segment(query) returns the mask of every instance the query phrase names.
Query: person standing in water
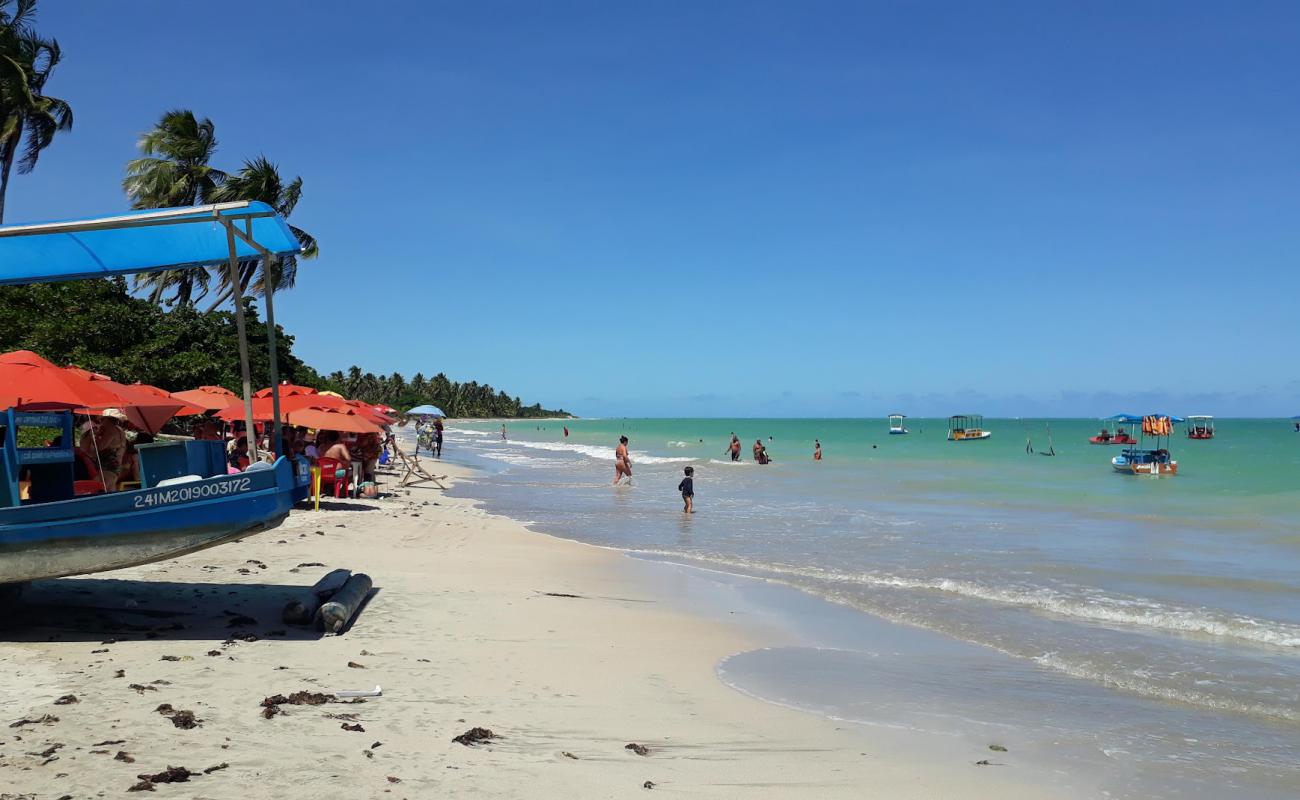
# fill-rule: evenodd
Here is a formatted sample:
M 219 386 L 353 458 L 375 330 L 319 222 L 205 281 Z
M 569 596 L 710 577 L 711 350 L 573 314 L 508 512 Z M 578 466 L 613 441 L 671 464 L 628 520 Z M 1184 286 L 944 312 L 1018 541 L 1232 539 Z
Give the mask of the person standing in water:
M 678 489 L 682 496 L 684 503 L 684 513 L 689 514 L 694 513 L 693 506 L 693 474 L 694 470 L 692 466 L 687 466 L 684 470 L 685 477 L 679 484 Z
M 616 465 L 616 475 L 612 485 L 618 485 L 621 479 L 626 476 L 630 485 L 632 473 L 629 454 L 628 453 L 628 438 L 625 436 L 621 436 L 615 453 Z
M 815 438 L 815 445 L 813 455 L 813 460 L 818 461 L 822 460 L 822 448 L 819 440 Z
M 729 448 L 731 461 L 736 462 L 740 461 L 741 443 L 734 431 L 731 435 L 731 442 Z
M 507 441 L 507 428 L 505 423 L 502 423 L 501 428 L 501 437 L 502 441 Z

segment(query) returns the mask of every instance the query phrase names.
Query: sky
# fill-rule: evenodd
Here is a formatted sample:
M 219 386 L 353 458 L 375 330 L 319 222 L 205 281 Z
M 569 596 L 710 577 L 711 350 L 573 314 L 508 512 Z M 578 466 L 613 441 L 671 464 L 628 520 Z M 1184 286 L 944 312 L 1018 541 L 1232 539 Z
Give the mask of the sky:
M 42 1 L 38 27 L 61 42 L 65 58 L 46 89 L 74 105 L 75 128 L 46 150 L 35 173 L 11 181 L 8 223 L 117 212 L 127 205 L 119 183 L 140 134 L 170 108 L 188 108 L 216 122 L 220 168 L 263 154 L 306 184 L 293 221 L 319 238 L 321 257 L 302 264 L 297 288 L 276 297 L 276 317 L 296 338 L 295 351 L 318 369 L 444 373 L 587 416 L 874 416 L 886 413 L 1098 416 L 1119 412 L 1300 415 L 1300 224 L 1299 3 L 1165 2 L 499 2 L 74 2 Z

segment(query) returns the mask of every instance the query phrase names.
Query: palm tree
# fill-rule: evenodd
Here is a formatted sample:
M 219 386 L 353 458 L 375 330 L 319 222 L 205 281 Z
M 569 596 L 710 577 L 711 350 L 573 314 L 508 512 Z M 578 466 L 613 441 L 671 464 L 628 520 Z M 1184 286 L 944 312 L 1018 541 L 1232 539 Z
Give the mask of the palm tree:
M 303 181 L 299 176 L 286 184 L 279 173 L 277 166 L 264 156 L 246 162 L 238 173 L 228 176 L 222 185 L 216 188 L 209 197 L 211 202 L 227 202 L 244 200 L 265 202 L 286 220 L 291 215 L 301 197 Z M 296 282 L 297 256 L 287 255 L 272 259 L 269 266 L 264 259 L 252 259 L 241 261 L 239 266 L 240 282 L 239 291 L 242 295 L 251 289 L 254 295 L 264 295 L 270 286 L 274 292 L 292 288 Z M 289 225 L 302 247 L 301 258 L 314 258 L 319 253 L 316 239 L 305 230 Z M 215 309 L 231 297 L 232 291 L 226 272 L 222 272 L 222 290 L 209 310 Z
M 50 145 L 58 132 L 70 130 L 73 122 L 72 111 L 67 101 L 43 95 L 45 84 L 62 57 L 57 41 L 40 37 L 31 26 L 37 0 L 0 0 L 0 224 L 3 220 L 6 193 L 13 166 L 17 162 L 19 174 L 30 173 L 35 167 L 41 152 Z
M 227 175 L 209 164 L 217 146 L 214 123 L 206 118 L 199 120 L 191 110 L 172 110 L 163 114 L 156 126 L 143 134 L 138 144 L 143 156 L 128 162 L 123 186 L 135 209 L 164 208 L 209 203 L 214 192 L 226 179 Z M 139 276 L 136 280 L 136 288 L 149 288 L 151 302 L 161 302 L 169 290 L 176 290 L 172 301 L 178 306 L 190 306 L 207 293 L 210 275 L 206 270 L 191 269 L 168 271 Z

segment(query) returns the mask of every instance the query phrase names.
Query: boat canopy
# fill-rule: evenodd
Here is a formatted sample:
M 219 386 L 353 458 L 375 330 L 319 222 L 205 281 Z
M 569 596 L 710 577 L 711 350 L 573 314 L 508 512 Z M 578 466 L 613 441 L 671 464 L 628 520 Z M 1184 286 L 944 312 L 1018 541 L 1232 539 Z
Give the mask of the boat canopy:
M 269 205 L 259 201 L 238 201 L 210 205 L 135 211 L 107 217 L 0 226 L 0 285 L 21 285 L 225 265 L 232 284 L 238 284 L 238 261 L 300 253 L 301 246 L 283 218 Z M 254 430 L 250 369 L 242 301 L 233 304 L 239 336 L 246 430 Z M 266 318 L 270 375 L 273 386 L 278 385 L 277 350 L 272 291 L 263 295 Z M 280 437 L 279 391 L 272 391 L 272 401 L 275 408 L 273 442 L 278 453 Z M 250 440 L 250 457 L 257 457 L 255 440 Z
M 1116 422 L 1123 424 L 1134 424 L 1142 422 L 1142 415 L 1124 414 L 1122 413 L 1102 418 L 1103 421 Z
M 230 257 L 230 238 L 233 240 L 236 259 L 255 259 L 269 252 L 277 255 L 298 254 L 300 245 L 282 218 L 269 205 L 254 200 L 202 206 L 139 211 L 107 217 L 5 226 L 0 227 L 0 285 L 40 283 L 226 264 Z
M 1211 420 L 1215 418 L 1211 415 L 1187 415 L 1186 420 L 1189 421 L 1200 421 Z
M 1171 422 L 1176 424 L 1185 422 L 1184 418 L 1168 414 L 1153 413 L 1145 415 L 1117 414 L 1109 417 L 1101 418 L 1105 421 L 1116 422 L 1123 424 L 1137 424 L 1142 422 L 1144 418 L 1148 416 L 1159 417 L 1167 417 Z

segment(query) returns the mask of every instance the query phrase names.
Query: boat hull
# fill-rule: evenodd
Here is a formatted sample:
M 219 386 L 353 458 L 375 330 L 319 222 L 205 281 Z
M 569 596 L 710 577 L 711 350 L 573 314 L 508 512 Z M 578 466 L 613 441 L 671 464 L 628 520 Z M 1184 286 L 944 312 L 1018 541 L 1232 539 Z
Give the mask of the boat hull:
M 905 435 L 911 432 L 906 429 L 890 429 L 889 432 L 890 435 Z
M 975 441 L 987 439 L 991 437 L 991 431 L 950 431 L 947 438 L 951 441 Z
M 1171 459 L 1161 461 L 1141 458 L 1135 458 L 1123 455 L 1112 458 L 1112 466 L 1115 471 L 1122 474 L 1133 475 L 1159 476 L 1166 475 L 1170 476 L 1178 474 L 1178 461 Z
M 210 478 L 172 486 L 100 495 L 0 510 L 0 584 L 107 571 L 169 559 L 276 527 L 289 514 L 301 480 L 294 463 L 282 458 L 272 468 Z

